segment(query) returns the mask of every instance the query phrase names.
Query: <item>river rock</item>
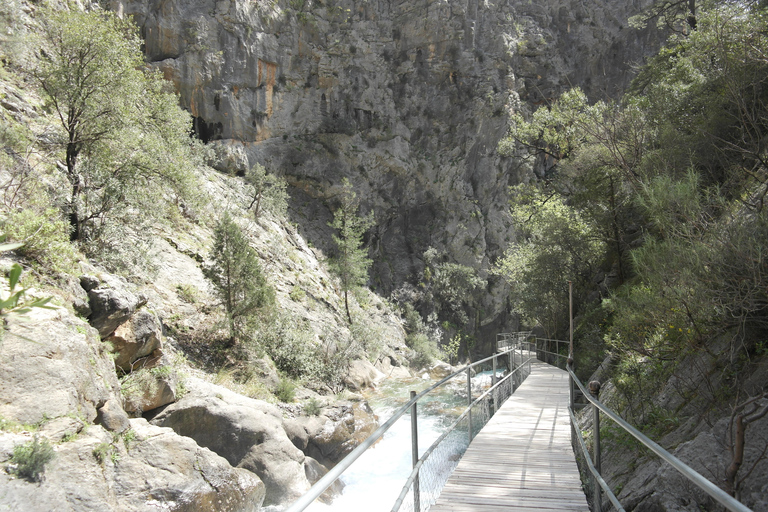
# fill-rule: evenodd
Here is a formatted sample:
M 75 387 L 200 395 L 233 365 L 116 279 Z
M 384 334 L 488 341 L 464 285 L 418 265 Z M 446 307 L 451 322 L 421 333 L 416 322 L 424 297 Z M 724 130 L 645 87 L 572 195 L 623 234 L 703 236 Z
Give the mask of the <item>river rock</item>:
M 116 438 L 99 426 L 92 426 L 73 440 L 55 446 L 55 457 L 45 467 L 44 480 L 38 485 L 13 477 L 5 471 L 10 450 L 1 448 L 29 442 L 32 437 L 0 432 L 0 485 L 4 491 L 0 495 L 0 510 L 15 510 L 27 512 L 85 512 L 141 512 L 150 511 L 199 512 L 258 512 L 263 501 L 264 485 L 249 471 L 233 468 L 223 459 L 209 450 L 200 447 L 191 439 L 179 436 L 170 429 L 150 425 L 143 419 L 135 419 L 130 421 L 134 440 Z M 103 454 L 101 462 L 95 455 L 96 451 Z
M 368 387 L 373 387 L 387 377 L 381 372 L 370 362 L 364 359 L 357 359 L 350 362 L 348 373 L 345 377 L 344 381 L 348 388 L 354 391 L 358 391 Z
M 86 323 L 64 309 L 47 310 L 36 309 L 28 313 L 26 321 L 20 322 L 12 317 L 0 347 L 0 417 L 25 423 L 35 423 L 45 418 L 56 418 L 60 416 L 79 416 L 90 422 L 96 419 L 98 409 L 111 399 L 121 401 L 120 390 L 111 355 L 101 341 L 97 332 Z
M 357 402 L 342 402 L 323 408 L 320 419 L 327 418 L 322 424 L 322 428 L 318 429 L 319 423 L 311 420 L 302 424 L 307 430 L 308 440 L 307 453 L 325 465 L 329 467 L 337 463 L 371 435 L 378 427 L 378 419 L 365 401 Z
M 382 356 L 375 364 L 376 369 L 386 376 L 386 378 L 399 379 L 407 379 L 412 377 L 411 371 L 404 365 L 399 364 L 396 358 L 389 356 Z
M 306 475 L 311 484 L 315 484 L 319 480 L 326 474 L 328 473 L 328 469 L 317 461 L 310 457 L 306 457 L 305 462 L 305 469 Z M 345 486 L 341 479 L 336 479 L 319 498 L 320 501 L 327 504 L 331 504 L 333 500 L 341 494 Z
M 435 361 L 427 370 L 428 374 L 431 379 L 438 380 L 442 379 L 446 377 L 458 369 L 453 367 L 449 364 L 441 361 Z
M 180 400 L 164 409 L 151 420 L 153 424 L 172 428 L 180 435 L 189 437 L 228 460 L 232 465 L 247 469 L 257 474 L 266 486 L 265 504 L 287 503 L 295 500 L 310 487 L 304 468 L 305 456 L 291 441 L 284 431 L 282 415 L 279 409 L 265 402 L 244 397 L 219 386 L 191 377 L 187 382 L 188 393 Z

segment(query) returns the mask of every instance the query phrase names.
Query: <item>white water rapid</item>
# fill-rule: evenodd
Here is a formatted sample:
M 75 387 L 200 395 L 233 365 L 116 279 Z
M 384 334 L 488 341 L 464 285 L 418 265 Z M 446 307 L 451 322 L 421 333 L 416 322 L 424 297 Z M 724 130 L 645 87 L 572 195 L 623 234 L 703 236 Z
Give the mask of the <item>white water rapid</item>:
M 411 428 L 410 414 L 405 414 L 385 433 L 381 440 L 363 454 L 340 478 L 345 485 L 342 495 L 338 497 L 330 504 L 323 504 L 317 501 L 305 509 L 310 512 L 389 512 L 397 499 L 412 469 Z M 420 457 L 458 416 L 466 406 L 466 378 L 459 376 L 420 400 L 418 410 L 418 433 L 419 453 Z M 374 412 L 378 415 L 380 424 L 388 419 L 409 400 L 411 390 L 418 392 L 432 385 L 435 381 L 428 379 L 409 379 L 405 380 L 386 380 L 376 390 L 367 392 L 365 396 Z M 449 461 L 429 470 L 439 472 L 446 476 L 450 473 L 466 447 L 466 430 L 456 432 L 452 443 L 446 443 Z M 482 388 L 490 387 L 491 372 L 483 372 L 472 379 L 473 395 L 477 396 Z M 277 512 L 283 508 L 265 507 L 261 512 Z

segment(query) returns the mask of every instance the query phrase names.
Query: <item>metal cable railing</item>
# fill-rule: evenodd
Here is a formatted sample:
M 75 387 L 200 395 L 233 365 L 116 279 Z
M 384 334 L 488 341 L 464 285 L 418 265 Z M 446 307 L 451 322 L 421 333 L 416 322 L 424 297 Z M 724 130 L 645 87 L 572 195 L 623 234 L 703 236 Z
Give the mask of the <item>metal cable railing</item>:
M 600 467 L 600 432 L 599 411 L 612 420 L 658 456 L 678 470 L 680 474 L 693 483 L 730 511 L 739 512 L 751 512 L 751 510 L 740 502 L 649 438 L 627 422 L 616 413 L 598 400 L 600 383 L 596 381 L 590 382 L 588 392 L 573 371 L 572 365 L 569 364 L 567 370 L 573 383 L 575 383 L 593 407 L 593 459 L 596 463 L 590 468 L 595 470 L 593 477 L 598 480 L 600 486 L 610 498 L 613 494 L 603 480 L 599 475 Z M 594 494 L 594 506 L 598 512 L 602 509 L 600 493 L 596 490 Z M 616 510 L 623 511 L 622 507 Z
M 590 382 L 588 391 L 573 371 L 568 341 L 532 338 L 531 333 L 501 333 L 497 338 L 497 346 L 502 352 L 472 364 L 450 375 L 418 394 L 411 392 L 411 400 L 397 411 L 368 438 L 322 478 L 303 496 L 290 507 L 286 512 L 298 512 L 303 510 L 318 497 L 365 451 L 381 438 L 386 431 L 407 412 L 411 412 L 413 448 L 413 469 L 391 511 L 426 511 L 435 502 L 445 482 L 473 437 L 530 373 L 530 361 L 534 358 L 565 369 L 568 373 L 571 388 L 569 410 L 574 448 L 578 446 L 588 471 L 588 485 L 592 499 L 591 508 L 594 512 L 603 512 L 603 496 L 609 500 L 614 511 L 625 512 L 621 504 L 601 475 L 600 452 L 600 413 L 608 417 L 656 454 L 677 469 L 683 476 L 703 490 L 728 510 L 735 512 L 752 512 L 748 508 L 637 430 L 598 399 L 600 385 L 597 381 Z M 466 374 L 468 406 L 427 450 L 419 458 L 417 428 L 417 403 L 433 391 L 462 374 Z M 592 407 L 592 453 L 590 454 L 575 417 L 575 389 L 579 390 Z M 491 363 L 491 386 L 474 399 L 472 379 L 473 372 Z M 500 360 L 506 363 L 506 374 L 497 382 L 497 365 Z
M 512 343 L 502 352 L 471 364 L 448 376 L 418 394 L 411 392 L 411 399 L 399 409 L 369 437 L 313 485 L 311 489 L 289 507 L 285 512 L 299 512 L 304 510 L 341 476 L 362 454 L 372 446 L 404 415 L 410 411 L 413 424 L 412 432 L 415 469 L 408 481 L 404 492 L 408 495 L 408 489 L 415 488 L 409 501 L 403 497 L 398 499 L 397 510 L 404 505 L 411 506 L 410 510 L 426 510 L 432 504 L 475 433 L 482 428 L 495 411 L 522 382 L 530 372 L 530 361 L 535 355 L 520 342 L 516 345 Z M 418 452 L 417 436 L 414 430 L 417 417 L 417 405 L 420 400 L 449 381 L 466 373 L 468 407 L 464 411 L 428 450 L 419 459 Z M 478 398 L 473 399 L 472 374 L 488 365 L 491 365 L 491 387 Z M 505 363 L 507 375 L 497 382 L 498 362 Z M 521 339 L 517 332 L 514 339 Z
M 624 512 L 624 508 L 601 475 L 600 434 L 600 412 L 607 416 L 657 455 L 676 469 L 687 479 L 703 490 L 728 510 L 736 512 L 752 512 L 748 508 L 653 441 L 627 422 L 616 413 L 598 400 L 600 383 L 596 381 L 590 382 L 588 391 L 575 374 L 572 365 L 573 361 L 567 354 L 563 354 L 563 347 L 567 347 L 570 342 L 559 340 L 535 339 L 537 358 L 550 364 L 556 364 L 547 360 L 555 357 L 558 368 L 562 364 L 568 372 L 572 391 L 569 412 L 572 427 L 571 431 L 574 442 L 580 448 L 589 473 L 593 512 L 603 512 L 602 499 L 604 494 L 617 512 Z M 575 417 L 573 385 L 577 388 L 593 407 L 592 429 L 593 447 L 591 457 Z M 550 350 L 554 342 L 555 351 Z
M 402 509 L 413 511 L 426 511 L 434 504 L 450 474 L 458 463 L 458 459 L 453 460 L 449 472 L 443 467 L 433 469 L 429 466 L 437 466 L 451 457 L 440 456 L 439 451 L 445 451 L 445 446 L 452 437 L 456 438 L 456 432 L 462 430 L 463 425 L 467 426 L 468 444 L 474 432 L 479 432 L 498 409 L 530 373 L 531 350 L 521 341 L 520 364 L 478 397 L 468 407 L 425 452 L 415 463 L 412 471 L 391 511 L 396 512 Z M 528 353 L 527 359 L 523 356 L 524 351 Z

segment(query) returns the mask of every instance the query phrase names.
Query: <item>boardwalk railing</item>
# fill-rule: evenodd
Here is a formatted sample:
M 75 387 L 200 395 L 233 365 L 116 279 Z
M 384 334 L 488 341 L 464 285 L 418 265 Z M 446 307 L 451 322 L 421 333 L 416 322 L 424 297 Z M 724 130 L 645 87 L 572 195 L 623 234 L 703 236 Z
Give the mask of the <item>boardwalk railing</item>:
M 573 359 L 568 356 L 569 342 L 560 340 L 533 339 L 526 333 L 527 338 L 535 348 L 538 359 L 566 369 L 569 374 L 571 385 L 571 397 L 569 411 L 573 444 L 579 446 L 590 475 L 589 487 L 591 488 L 592 500 L 591 508 L 593 512 L 604 512 L 603 497 L 607 498 L 611 503 L 613 511 L 624 512 L 623 507 L 601 475 L 600 411 L 657 455 L 676 469 L 687 479 L 703 490 L 728 510 L 736 512 L 752 512 L 748 508 L 636 429 L 598 399 L 600 383 L 596 381 L 590 382 L 588 391 L 573 371 Z M 575 416 L 575 408 L 587 404 L 576 404 L 574 400 L 576 388 L 592 406 L 592 455 L 588 450 Z
M 531 351 L 534 347 L 515 334 L 516 342 L 507 344 L 505 349 L 494 355 L 471 364 L 455 372 L 418 394 L 411 392 L 411 399 L 399 409 L 369 437 L 313 485 L 311 489 L 288 508 L 285 512 L 299 512 L 304 510 L 341 476 L 361 455 L 378 441 L 402 416 L 410 411 L 412 426 L 412 448 L 414 468 L 392 510 L 426 511 L 433 503 L 466 447 L 499 407 L 520 385 L 530 372 L 530 360 L 536 355 Z M 466 378 L 467 407 L 422 456 L 418 457 L 417 410 L 419 401 L 456 378 Z M 490 388 L 479 394 L 472 386 L 472 376 L 490 370 Z M 500 370 L 504 375 L 499 378 Z
M 468 366 L 467 374 L 468 407 L 419 458 L 418 453 L 417 439 L 414 434 L 413 459 L 414 467 L 391 511 L 396 512 L 401 510 L 416 511 L 426 511 L 434 504 L 451 472 L 460 461 L 456 458 L 452 459 L 445 449 L 449 439 L 458 431 L 463 431 L 462 425 L 467 427 L 467 447 L 471 442 L 474 435 L 481 430 L 499 408 L 514 392 L 530 373 L 530 362 L 532 358 L 532 346 L 525 341 L 525 337 L 520 337 L 513 343 L 505 345 L 503 352 L 472 364 L 477 366 L 492 360 L 491 386 L 478 397 L 473 399 Z M 498 360 L 502 357 L 508 358 L 508 370 L 501 380 L 497 379 Z M 411 416 L 414 423 L 416 417 L 415 408 Z

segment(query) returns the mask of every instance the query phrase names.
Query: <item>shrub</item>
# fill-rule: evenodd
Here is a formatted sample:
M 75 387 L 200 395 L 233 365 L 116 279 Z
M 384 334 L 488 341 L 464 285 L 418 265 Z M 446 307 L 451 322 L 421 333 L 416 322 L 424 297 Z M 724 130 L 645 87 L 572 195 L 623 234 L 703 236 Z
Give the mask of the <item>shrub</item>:
M 289 403 L 294 401 L 295 395 L 295 391 L 296 387 L 295 383 L 291 380 L 287 378 L 281 378 L 281 379 L 277 387 L 276 395 L 278 399 L 282 402 Z
M 350 326 L 350 333 L 354 342 L 365 352 L 369 359 L 373 360 L 377 359 L 383 347 L 382 340 L 384 336 L 380 329 L 369 321 L 358 320 Z
M 178 284 L 176 290 L 178 295 L 181 300 L 190 304 L 196 304 L 200 299 L 200 290 L 196 286 L 187 284 Z
M 25 243 L 22 247 L 18 248 L 17 252 L 47 268 L 58 271 L 67 271 L 71 269 L 76 259 L 76 251 L 69 242 L 69 235 L 70 227 L 60 216 L 58 211 L 51 207 L 39 212 L 32 209 L 26 209 L 11 213 L 6 220 L 4 226 L 8 241 Z
M 434 359 L 440 357 L 440 352 L 435 341 L 431 339 L 426 335 L 422 333 L 417 333 L 406 336 L 406 343 L 413 351 L 410 361 L 413 366 L 420 368 L 430 365 Z
M 49 462 L 54 458 L 55 454 L 52 447 L 47 439 L 40 441 L 37 434 L 31 442 L 21 445 L 15 447 L 10 460 L 16 466 L 11 471 L 20 477 L 24 478 L 32 482 L 37 482 L 41 481 L 45 466 Z
M 305 413 L 310 416 L 318 416 L 320 413 L 322 408 L 320 403 L 315 397 L 311 397 L 309 401 L 305 404 L 303 409 Z
M 274 303 L 274 291 L 264 277 L 257 252 L 250 245 L 248 240 L 232 217 L 226 211 L 214 230 L 214 245 L 210 255 L 213 264 L 205 266 L 203 270 L 206 277 L 210 279 L 226 310 L 228 321 L 231 346 L 247 338 L 246 333 L 253 322 L 266 308 Z

